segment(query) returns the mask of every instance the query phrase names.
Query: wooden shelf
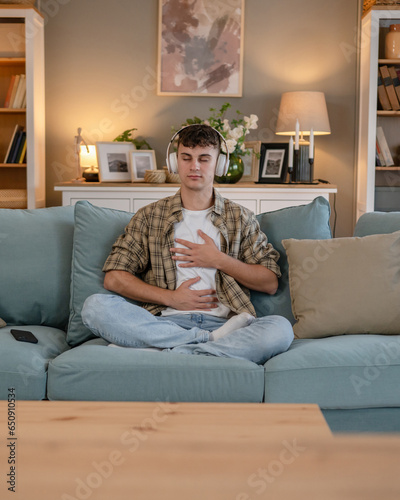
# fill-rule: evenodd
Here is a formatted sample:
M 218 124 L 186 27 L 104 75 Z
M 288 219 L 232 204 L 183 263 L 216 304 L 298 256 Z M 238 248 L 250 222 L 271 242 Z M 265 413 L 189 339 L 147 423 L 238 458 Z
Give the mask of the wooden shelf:
M 400 116 L 400 110 L 396 111 L 384 110 L 378 110 L 377 112 L 377 116 L 385 116 L 389 117 L 392 116 Z
M 12 163 L 14 164 L 8 163 L 0 163 L 0 168 L 26 168 L 27 164 L 25 163 L 20 163 L 22 164 L 16 163 L 18 164 Z
M 377 166 L 376 169 L 378 171 L 400 171 L 400 166 L 393 166 L 387 167 L 385 166 L 381 167 Z
M 378 64 L 385 64 L 400 65 L 400 59 L 378 59 Z
M 16 113 L 14 114 L 26 113 L 26 108 L 0 108 L 0 113 Z
M 8 66 L 21 65 L 25 65 L 26 59 L 22 57 L 0 57 L 0 66 Z

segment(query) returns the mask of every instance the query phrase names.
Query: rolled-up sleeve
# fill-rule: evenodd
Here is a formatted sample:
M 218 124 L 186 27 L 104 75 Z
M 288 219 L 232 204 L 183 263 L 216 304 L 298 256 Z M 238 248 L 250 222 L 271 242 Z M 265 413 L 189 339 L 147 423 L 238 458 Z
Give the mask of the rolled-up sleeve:
M 138 212 L 131 220 L 125 229 L 125 232 L 116 240 L 108 257 L 103 267 L 104 272 L 115 270 L 127 271 L 133 274 L 140 274 L 146 269 L 149 259 L 148 234 L 147 226 L 145 223 L 145 218 L 143 213 Z

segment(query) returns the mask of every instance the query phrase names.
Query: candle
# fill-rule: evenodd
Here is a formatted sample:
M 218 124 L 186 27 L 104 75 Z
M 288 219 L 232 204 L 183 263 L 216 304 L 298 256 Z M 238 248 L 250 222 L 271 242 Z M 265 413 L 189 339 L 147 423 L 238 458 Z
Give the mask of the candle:
M 299 150 L 299 122 L 297 118 L 296 122 L 295 133 L 295 150 Z
M 309 159 L 313 159 L 314 157 L 314 133 L 313 128 L 311 128 L 310 135 L 309 155 Z
M 289 149 L 288 164 L 288 168 L 292 168 L 293 166 L 293 138 L 294 137 L 290 136 L 289 145 Z

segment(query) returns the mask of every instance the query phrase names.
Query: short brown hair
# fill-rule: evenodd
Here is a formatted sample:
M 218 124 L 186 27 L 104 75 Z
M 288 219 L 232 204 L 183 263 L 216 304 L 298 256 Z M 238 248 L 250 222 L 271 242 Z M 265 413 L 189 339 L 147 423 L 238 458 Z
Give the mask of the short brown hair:
M 181 131 L 178 136 L 177 142 L 178 146 L 181 144 L 186 147 L 193 148 L 197 146 L 204 147 L 211 146 L 215 148 L 220 149 L 221 145 L 221 141 L 219 133 L 212 127 L 208 125 L 202 124 L 194 124 L 188 126 Z

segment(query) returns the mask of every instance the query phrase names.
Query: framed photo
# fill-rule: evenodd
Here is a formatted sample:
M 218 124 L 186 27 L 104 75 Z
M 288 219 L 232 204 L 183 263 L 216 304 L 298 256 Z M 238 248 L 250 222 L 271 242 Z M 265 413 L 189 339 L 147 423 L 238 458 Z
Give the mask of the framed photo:
M 261 143 L 261 150 L 259 174 L 259 183 L 283 183 L 286 179 L 288 167 L 288 157 L 289 145 L 284 143 Z
M 97 142 L 96 147 L 99 171 L 99 182 L 131 182 L 130 152 L 135 149 L 135 145 L 130 142 Z
M 156 170 L 156 163 L 155 152 L 152 150 L 136 150 L 130 152 L 131 160 L 132 182 L 143 182 L 145 176 L 146 170 Z
M 159 0 L 159 26 L 157 95 L 242 97 L 243 52 L 244 0 L 232 0 L 221 2 L 213 0 L 192 1 L 182 0 Z
M 261 147 L 261 141 L 248 141 L 244 143 L 246 150 L 250 150 L 250 154 L 242 156 L 242 158 L 244 165 L 244 174 L 239 182 L 257 182 L 259 178 L 260 151 Z

